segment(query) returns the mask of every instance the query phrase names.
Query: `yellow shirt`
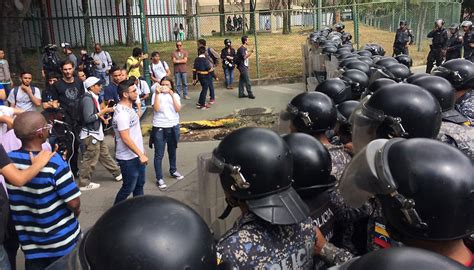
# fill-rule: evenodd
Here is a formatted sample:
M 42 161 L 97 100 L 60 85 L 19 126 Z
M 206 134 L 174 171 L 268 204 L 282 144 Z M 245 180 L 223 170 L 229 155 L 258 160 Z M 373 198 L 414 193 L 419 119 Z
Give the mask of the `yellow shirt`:
M 143 62 L 140 63 L 142 64 L 138 67 L 134 68 L 129 68 L 133 65 L 135 65 L 141 61 L 139 59 L 132 56 L 130 56 L 127 60 L 127 65 L 128 77 L 134 76 L 137 78 L 141 77 L 140 68 L 140 66 L 143 66 Z

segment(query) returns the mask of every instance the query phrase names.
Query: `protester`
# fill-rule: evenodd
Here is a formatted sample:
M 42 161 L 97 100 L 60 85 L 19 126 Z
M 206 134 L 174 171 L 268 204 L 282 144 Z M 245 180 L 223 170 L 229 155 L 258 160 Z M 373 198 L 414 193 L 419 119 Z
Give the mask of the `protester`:
M 150 93 L 150 89 L 146 81 L 140 79 L 133 76 L 132 75 L 129 79 L 134 82 L 135 85 L 137 90 L 138 97 L 136 102 L 135 105 L 137 108 L 137 112 L 140 118 L 143 115 L 146 110 L 146 106 L 145 102 L 149 97 Z
M 104 86 L 107 86 L 109 83 L 109 71 L 111 68 L 113 63 L 112 59 L 110 55 L 107 51 L 102 50 L 101 44 L 100 43 L 96 43 L 94 47 L 94 51 L 91 56 L 92 57 L 94 61 L 95 69 L 94 76 L 104 81 Z
M 75 246 L 81 235 L 81 230 L 77 218 L 80 213 L 80 192 L 75 183 L 69 167 L 59 154 L 55 154 L 40 173 L 22 187 L 7 184 L 12 218 L 23 251 L 25 255 L 25 269 L 43 269 L 61 257 L 68 254 Z M 15 133 L 22 142 L 22 149 L 10 152 L 9 156 L 17 168 L 23 168 L 30 164 L 30 153 L 42 151 L 42 145 L 47 139 L 51 127 L 39 112 L 25 112 L 16 118 L 14 124 Z
M 176 160 L 176 151 L 180 135 L 179 116 L 179 112 L 181 109 L 180 96 L 174 92 L 173 82 L 170 77 L 165 77 L 161 80 L 159 88 L 158 86 L 152 96 L 153 116 L 153 127 L 150 136 L 150 141 L 149 146 L 155 148 L 154 161 L 155 173 L 157 184 L 160 190 L 166 190 L 167 186 L 164 180 L 162 166 L 162 160 L 164 156 L 165 146 L 167 145 L 168 156 L 170 166 L 169 171 L 170 175 L 178 180 L 182 180 L 184 177 L 177 171 Z
M 184 26 L 181 22 L 179 25 L 179 40 L 183 41 L 184 40 L 185 40 Z
M 221 52 L 222 66 L 224 71 L 225 79 L 225 85 L 227 89 L 233 89 L 232 85 L 234 78 L 234 70 L 235 68 L 234 59 L 236 55 L 236 51 L 235 50 L 232 46 L 231 42 L 229 39 L 225 39 L 224 42 L 225 47 L 223 48 Z M 230 15 L 229 18 L 230 20 Z
M 214 80 L 218 80 L 217 76 L 215 72 L 215 68 L 218 63 L 219 55 L 213 48 L 207 47 L 207 41 L 203 39 L 199 39 L 197 42 L 198 46 L 198 50 L 202 46 L 205 50 L 205 56 L 206 58 L 209 62 L 211 66 L 211 70 L 209 72 L 210 75 L 209 80 L 210 78 L 209 83 L 210 99 L 209 104 L 214 104 L 215 102 L 215 97 Z
M 175 23 L 173 28 L 174 40 L 177 41 L 178 41 L 178 37 L 180 28 L 179 29 L 178 23 Z
M 251 83 L 248 70 L 249 68 L 249 58 L 254 51 L 253 49 L 249 51 L 247 47 L 248 47 L 248 37 L 244 35 L 241 39 L 242 43 L 241 47 L 237 51 L 236 56 L 234 60 L 240 73 L 238 92 L 238 97 L 243 98 L 247 97 L 251 99 L 256 99 L 251 89 Z M 247 91 L 248 95 L 244 94 L 244 87 Z
M 21 84 L 13 88 L 8 97 L 7 101 L 9 102 L 10 106 L 16 108 L 20 109 L 24 111 L 36 111 L 36 107 L 41 106 L 41 94 L 40 89 L 30 84 L 32 80 L 32 73 L 25 71 L 20 74 L 20 78 Z
M 141 48 L 135 47 L 132 52 L 132 56 L 128 57 L 127 61 L 126 62 L 126 70 L 129 76 L 134 76 L 137 78 L 141 77 L 141 75 L 140 68 L 143 67 L 143 62 L 147 57 L 148 59 L 148 55 L 143 52 Z
M 13 87 L 13 81 L 12 81 L 8 62 L 5 58 L 5 54 L 4 50 L 0 49 L 0 89 L 3 88 L 5 92 L 6 95 L 9 94 L 9 90 Z M 2 97 L 2 93 L 0 93 L 0 105 L 3 105 L 3 100 L 7 99 L 5 98 L 7 97 Z
M 77 58 L 74 54 L 69 43 L 65 42 L 61 43 L 61 45 L 63 49 L 63 52 L 65 56 L 65 59 L 62 61 L 68 60 L 72 62 L 73 64 L 73 68 L 76 69 L 78 68 L 78 63 Z
M 145 183 L 145 172 L 148 161 L 143 145 L 143 136 L 141 130 L 140 121 L 139 117 L 132 107 L 138 98 L 138 94 L 134 82 L 130 80 L 125 80 L 120 83 L 118 88 L 119 92 L 120 102 L 115 106 L 114 111 L 113 125 L 115 133 L 116 145 L 116 158 L 120 168 L 123 178 L 123 183 L 121 188 L 118 192 L 114 204 L 116 204 L 126 199 L 132 192 L 134 197 L 139 196 L 144 194 L 143 188 Z
M 72 145 L 68 145 L 67 157 L 70 162 L 71 170 L 75 176 L 77 176 L 78 170 L 79 133 L 81 128 L 80 121 L 80 110 L 79 106 L 81 98 L 84 93 L 84 87 L 82 81 L 74 77 L 74 62 L 67 60 L 62 62 L 61 66 L 63 77 L 53 85 L 51 92 L 51 99 L 53 102 L 57 101 L 64 114 L 64 120 L 70 127 L 74 135 L 74 142 Z
M 104 93 L 103 98 L 103 102 L 107 105 L 112 103 L 110 102 L 113 102 L 112 106 L 118 103 L 119 101 L 118 90 L 118 86 L 121 81 L 123 81 L 121 70 L 118 66 L 113 66 L 109 71 L 109 73 L 111 77 L 111 83 L 107 86 L 105 88 L 103 92 Z
M 165 61 L 160 59 L 160 53 L 156 51 L 153 51 L 151 55 L 152 59 L 152 63 L 150 65 L 150 70 L 151 80 L 153 84 L 157 83 L 159 84 L 162 78 L 166 76 L 170 76 L 171 72 L 168 65 Z
M 80 70 L 78 71 L 77 72 L 77 78 L 82 82 L 84 82 L 87 78 L 87 76 L 85 72 L 86 71 Z
M 198 47 L 198 57 L 194 60 L 193 75 L 193 85 L 196 85 L 198 79 L 202 88 L 200 93 L 197 105 L 197 109 L 202 109 L 204 110 L 210 108 L 208 104 L 206 104 L 206 97 L 209 86 L 212 82 L 210 72 L 212 68 L 210 63 L 205 55 L 206 50 L 205 47 Z
M 173 52 L 172 57 L 173 62 L 174 66 L 174 77 L 176 85 L 176 93 L 181 96 L 182 95 L 184 99 L 190 99 L 188 96 L 187 75 L 186 70 L 186 66 L 188 59 L 188 52 L 183 49 L 183 44 L 181 40 L 175 43 L 177 49 Z
M 91 190 L 99 188 L 101 184 L 91 182 L 91 177 L 97 163 L 100 162 L 114 177 L 115 181 L 121 181 L 122 177 L 120 170 L 115 162 L 110 155 L 108 146 L 104 140 L 103 124 L 107 125 L 111 117 L 105 118 L 105 115 L 115 111 L 110 107 L 100 108 L 99 100 L 99 94 L 101 90 L 101 79 L 94 77 L 89 77 L 84 83 L 84 87 L 87 91 L 82 98 L 81 106 L 82 110 L 83 126 L 80 133 L 80 137 L 83 146 L 82 157 L 82 162 L 80 168 L 79 186 L 81 191 Z

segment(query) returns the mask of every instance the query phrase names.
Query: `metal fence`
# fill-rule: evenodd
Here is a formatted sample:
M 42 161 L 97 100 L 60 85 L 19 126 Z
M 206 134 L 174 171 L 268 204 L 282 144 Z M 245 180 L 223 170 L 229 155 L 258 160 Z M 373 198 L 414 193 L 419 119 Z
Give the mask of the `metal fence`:
M 322 26 L 332 26 L 336 21 L 343 20 L 346 24 L 346 31 L 353 34 L 355 47 L 359 47 L 368 42 L 378 42 L 390 52 L 393 41 L 393 34 L 388 33 L 396 31 L 400 19 L 407 19 L 417 38 L 418 50 L 410 49 L 417 64 L 426 59 L 426 35 L 432 28 L 435 18 L 443 18 L 447 24 L 460 21 L 461 3 L 457 0 L 389 0 L 334 6 L 323 6 L 321 1 L 319 6 L 308 7 L 294 6 L 289 10 L 273 10 L 256 5 L 259 9 L 249 13 L 250 8 L 234 8 L 228 13 L 201 13 L 194 0 L 144 0 L 144 32 L 142 37 L 139 1 L 129 0 L 88 0 L 89 7 L 85 11 L 81 1 L 55 0 L 46 0 L 47 6 L 40 6 L 35 0 L 29 15 L 23 20 L 23 44 L 25 48 L 39 48 L 41 44 L 67 42 L 78 48 L 91 46 L 93 42 L 99 42 L 106 46 L 117 64 L 123 64 L 132 49 L 122 47 L 130 37 L 134 46 L 139 45 L 144 38 L 150 45 L 149 51 L 158 50 L 165 53 L 166 61 L 174 48 L 172 41 L 176 40 L 173 32 L 174 24 L 183 25 L 186 40 L 206 39 L 209 45 L 219 51 L 223 46 L 223 40 L 230 37 L 235 47 L 239 46 L 240 36 L 245 34 L 250 36 L 252 46 L 255 50 L 255 58 L 251 59 L 251 77 L 256 78 L 271 78 L 300 76 L 302 72 L 301 46 L 310 32 Z M 186 46 L 192 60 L 196 55 L 196 42 L 186 42 Z M 86 32 L 90 32 L 89 44 L 86 44 Z M 233 18 L 243 18 L 236 25 Z

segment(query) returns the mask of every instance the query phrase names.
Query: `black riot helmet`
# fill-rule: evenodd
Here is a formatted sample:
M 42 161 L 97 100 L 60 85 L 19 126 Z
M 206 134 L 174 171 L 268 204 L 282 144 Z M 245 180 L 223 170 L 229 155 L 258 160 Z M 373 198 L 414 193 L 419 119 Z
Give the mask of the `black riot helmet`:
M 356 59 L 358 59 L 363 62 L 370 66 L 371 68 L 374 64 L 374 62 L 371 57 L 365 56 L 360 56 Z
M 228 197 L 228 206 L 237 206 L 231 200 L 245 201 L 250 211 L 262 219 L 272 224 L 285 225 L 300 223 L 308 217 L 309 211 L 307 207 L 291 186 L 293 171 L 293 160 L 290 149 L 280 136 L 269 129 L 257 128 L 241 128 L 227 135 L 214 150 L 209 168 L 211 172 L 219 173 L 222 186 Z M 228 207 L 222 217 L 227 216 L 232 208 Z
M 436 138 L 440 128 L 441 122 L 441 109 L 439 103 L 429 92 L 418 86 L 410 84 L 400 83 L 384 86 L 374 93 L 369 99 L 365 100 L 354 112 L 351 117 L 354 152 L 358 152 L 369 142 L 378 138 L 391 138 L 396 137 L 413 138 L 417 137 L 430 138 Z
M 442 28 L 443 27 L 445 23 L 443 19 L 436 19 L 434 23 L 435 27 L 440 28 Z
M 331 55 L 336 53 L 337 52 L 337 48 L 334 46 L 324 46 L 322 49 L 322 53 L 325 54 Z
M 351 69 L 344 71 L 341 76 L 341 79 L 345 81 L 351 86 L 352 98 L 355 99 L 359 99 L 361 95 L 366 89 L 369 83 L 369 78 L 366 73 L 356 69 Z
M 393 80 L 388 78 L 380 78 L 370 83 L 370 85 L 368 87 L 368 92 L 371 94 L 375 92 L 381 88 L 387 85 L 394 84 L 398 83 Z
M 301 133 L 294 133 L 283 136 L 283 138 L 288 145 L 293 156 L 293 187 L 303 199 L 316 196 L 320 193 L 332 187 L 336 184 L 335 178 L 330 175 L 332 166 L 330 154 L 324 145 L 315 138 L 307 134 Z
M 413 81 L 412 83 L 419 86 L 423 88 L 432 94 L 438 101 L 441 107 L 443 120 L 444 120 L 456 123 L 463 123 L 469 120 L 467 119 L 454 109 L 455 99 L 455 90 L 448 80 L 441 77 L 435 76 L 425 76 Z
M 363 72 L 368 76 L 370 76 L 371 73 L 370 66 L 365 63 L 361 61 L 356 58 L 358 60 L 347 63 L 344 67 L 347 70 L 354 69 L 359 70 Z
M 453 85 L 456 90 L 464 90 L 474 88 L 474 63 L 468 60 L 464 59 L 453 59 L 443 63 L 441 66 L 432 71 L 432 75 L 443 77 L 447 79 Z
M 387 67 L 394 64 L 398 64 L 399 63 L 396 58 L 390 57 L 384 57 L 374 62 L 375 65 L 379 67 Z
M 352 62 L 360 61 L 354 54 L 354 57 L 348 57 L 340 61 L 339 65 L 341 68 Z
M 348 100 L 341 103 L 336 106 L 338 114 L 338 122 L 345 124 L 350 124 L 349 122 L 350 116 L 360 104 L 360 102 L 358 101 L 352 100 Z
M 468 27 L 469 30 L 471 30 L 473 25 L 472 21 L 466 20 L 467 21 L 463 21 L 461 24 L 461 27 Z
M 86 234 L 81 244 L 79 253 L 85 258 L 89 267 L 84 269 L 104 270 L 111 269 L 117 270 L 128 269 L 216 269 L 216 252 L 214 239 L 208 227 L 204 221 L 196 212 L 186 205 L 172 198 L 161 196 L 152 196 L 146 195 L 133 198 L 116 205 L 107 211 Z
M 404 65 L 408 67 L 409 68 L 411 68 L 413 64 L 412 58 L 410 56 L 403 54 L 399 54 L 401 55 L 397 55 L 395 58 L 399 63 Z
M 400 20 L 399 25 L 402 26 L 407 26 L 408 25 L 406 20 Z
M 372 53 L 370 51 L 366 50 L 359 50 L 361 51 L 357 51 L 357 55 L 358 53 L 361 57 L 362 56 L 372 57 Z
M 411 83 L 417 79 L 423 77 L 427 76 L 431 76 L 430 74 L 424 73 L 415 73 L 411 75 L 406 79 L 407 84 L 408 83 Z
M 458 149 L 446 144 L 435 140 L 423 138 L 406 139 L 397 138 L 390 140 L 375 140 L 370 143 L 354 157 L 346 169 L 340 183 L 340 192 L 350 205 L 355 206 L 374 195 L 379 199 L 390 234 L 400 240 L 409 239 L 436 241 L 441 241 L 461 239 L 474 232 L 474 214 L 466 209 L 474 209 L 474 179 L 473 166 L 470 159 Z
M 354 49 L 352 45 L 353 44 L 343 44 L 342 43 L 341 48 L 348 48 L 352 53 L 354 50 Z M 349 33 L 345 33 L 341 36 L 344 37 L 348 35 L 350 35 Z M 353 36 L 349 37 L 352 38 L 352 37 Z
M 348 53 L 352 53 L 352 49 L 346 46 L 342 47 L 338 48 L 338 49 L 337 53 L 340 54 L 348 52 Z
M 411 74 L 410 69 L 406 66 L 402 64 L 398 63 L 396 63 L 380 69 L 377 69 L 371 77 L 371 81 L 373 81 L 380 78 L 388 78 L 396 81 L 397 82 L 401 82 L 406 80 Z
M 452 34 L 456 33 L 457 31 L 458 33 L 459 27 L 459 23 L 454 23 L 450 25 L 449 29 Z
M 287 120 L 291 120 L 292 125 L 299 132 L 314 134 L 321 133 L 334 128 L 337 120 L 337 112 L 333 100 L 326 94 L 319 92 L 305 92 L 307 93 L 302 93 L 293 98 L 287 107 L 287 111 L 282 114 L 282 119 Z
M 398 247 L 392 248 L 383 249 L 368 253 L 357 259 L 348 262 L 335 268 L 335 270 L 417 270 L 468 270 L 468 268 L 445 256 L 423 249 L 408 247 Z
M 335 23 L 334 28 L 337 29 L 335 30 L 339 32 L 342 31 L 345 27 L 345 25 L 341 22 L 340 22 L 336 24 Z
M 331 78 L 326 80 L 321 83 L 316 87 L 315 91 L 324 93 L 325 94 L 331 98 L 335 104 L 338 104 L 344 101 L 351 99 L 352 95 L 351 89 L 348 84 L 339 78 Z
M 367 50 L 373 54 L 371 55 L 377 55 L 384 56 L 385 54 L 385 50 L 378 44 L 373 43 L 369 43 L 369 44 L 364 45 L 363 49 L 366 50 Z

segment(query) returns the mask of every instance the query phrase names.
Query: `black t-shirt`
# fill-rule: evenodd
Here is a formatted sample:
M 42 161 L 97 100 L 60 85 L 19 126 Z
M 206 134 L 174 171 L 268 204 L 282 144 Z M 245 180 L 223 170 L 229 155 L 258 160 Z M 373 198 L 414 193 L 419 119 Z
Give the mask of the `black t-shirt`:
M 82 97 L 85 91 L 84 90 L 83 83 L 78 79 L 76 77 L 72 83 L 67 83 L 62 79 L 58 80 L 51 89 L 50 93 L 52 100 L 58 100 L 62 109 L 66 115 L 66 120 L 68 120 L 68 116 L 74 120 L 78 120 L 79 112 L 79 104 Z
M 7 195 L 5 190 L 3 184 L 0 183 L 0 245 L 2 245 L 4 241 L 6 232 L 7 230 L 7 226 L 9 214 L 9 203 Z M 5 150 L 1 144 L 0 145 L 0 169 L 2 169 L 9 164 L 13 162 L 11 160 L 8 156 Z

